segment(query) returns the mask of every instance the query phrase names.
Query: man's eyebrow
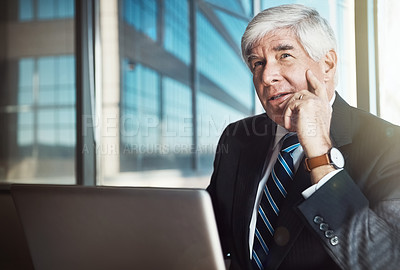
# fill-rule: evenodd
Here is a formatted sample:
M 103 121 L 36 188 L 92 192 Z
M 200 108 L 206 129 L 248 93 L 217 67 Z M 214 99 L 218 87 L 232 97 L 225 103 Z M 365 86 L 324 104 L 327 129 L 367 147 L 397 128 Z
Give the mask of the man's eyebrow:
M 279 51 L 292 50 L 295 48 L 291 45 L 287 44 L 280 44 L 274 47 L 273 48 L 274 51 Z
M 250 61 L 254 59 L 260 58 L 261 57 L 255 54 L 250 54 L 247 58 L 248 61 Z
M 280 44 L 272 48 L 275 51 L 280 51 L 293 50 L 294 48 L 294 46 L 289 44 Z M 256 54 L 252 53 L 247 58 L 248 62 L 252 61 L 254 59 L 260 58 L 260 56 Z

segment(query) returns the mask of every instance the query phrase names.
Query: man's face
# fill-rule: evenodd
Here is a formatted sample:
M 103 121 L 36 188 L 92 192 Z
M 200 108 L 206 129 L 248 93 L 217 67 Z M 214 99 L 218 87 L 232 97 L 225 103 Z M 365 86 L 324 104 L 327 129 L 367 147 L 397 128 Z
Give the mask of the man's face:
M 321 82 L 323 82 L 324 74 L 323 60 L 317 62 L 310 58 L 294 34 L 289 29 L 281 29 L 272 32 L 263 37 L 260 42 L 256 44 L 251 51 L 249 59 L 253 75 L 253 81 L 258 97 L 267 113 L 270 118 L 279 125 L 283 126 L 283 116 L 286 104 L 295 92 L 308 89 L 308 85 L 306 77 L 306 72 L 309 68 Z M 328 93 L 329 99 L 332 96 Z

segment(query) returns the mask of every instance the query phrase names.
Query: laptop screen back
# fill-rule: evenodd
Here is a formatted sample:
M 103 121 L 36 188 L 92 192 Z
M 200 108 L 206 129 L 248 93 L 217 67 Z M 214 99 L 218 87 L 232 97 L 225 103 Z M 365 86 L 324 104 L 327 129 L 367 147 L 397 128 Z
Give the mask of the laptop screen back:
M 149 269 L 172 269 L 176 270 L 205 269 L 225 269 L 210 198 L 205 190 L 189 189 L 129 188 L 107 187 L 50 186 L 28 185 L 15 185 L 11 190 L 26 236 L 35 269 Z

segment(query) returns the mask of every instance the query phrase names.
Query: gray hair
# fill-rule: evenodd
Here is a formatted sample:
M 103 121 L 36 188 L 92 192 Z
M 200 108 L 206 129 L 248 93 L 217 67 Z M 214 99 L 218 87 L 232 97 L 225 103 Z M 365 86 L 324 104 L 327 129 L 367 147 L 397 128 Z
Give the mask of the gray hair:
M 297 4 L 283 5 L 267 9 L 256 15 L 248 25 L 242 37 L 241 43 L 242 51 L 242 56 L 249 68 L 251 68 L 248 59 L 251 50 L 263 37 L 272 31 L 279 29 L 290 29 L 297 36 L 300 43 L 308 54 L 314 61 L 318 61 L 327 53 L 332 49 L 336 51 L 336 39 L 333 31 L 329 24 L 315 9 Z

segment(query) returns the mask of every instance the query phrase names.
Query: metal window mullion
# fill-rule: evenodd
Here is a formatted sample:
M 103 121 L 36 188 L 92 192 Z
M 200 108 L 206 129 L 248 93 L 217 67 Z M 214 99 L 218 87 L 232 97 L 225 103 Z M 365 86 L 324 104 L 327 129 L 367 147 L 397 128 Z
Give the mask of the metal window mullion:
M 76 118 L 77 125 L 76 164 L 76 177 L 78 185 L 93 186 L 96 184 L 96 146 L 94 138 L 95 118 L 93 107 L 93 85 L 94 77 L 93 68 L 94 64 L 93 47 L 93 4 L 92 0 L 75 0 L 75 9 L 76 63 Z
M 157 39 L 159 46 L 163 48 L 164 44 L 165 32 L 165 0 L 158 0 L 157 5 L 158 3 L 158 8 L 157 13 L 158 11 L 157 22 Z M 159 111 L 158 115 L 160 123 L 161 123 L 159 131 L 160 138 L 159 136 L 160 141 L 158 143 L 162 145 L 164 142 L 162 138 L 163 138 L 164 132 L 164 123 L 163 125 L 164 117 L 164 112 L 165 110 L 164 105 L 163 80 L 163 76 L 162 72 L 159 72 L 158 81 L 159 100 L 158 98 L 159 106 Z
M 197 58 L 196 53 L 197 49 L 196 20 L 197 0 L 189 0 L 189 14 L 190 36 L 191 60 L 190 81 L 192 93 L 192 123 L 193 127 L 192 136 L 192 168 L 194 171 L 198 171 L 199 167 L 198 145 L 197 130 L 197 96 L 198 88 L 197 65 Z
M 253 13 L 253 17 L 254 16 L 260 12 L 261 10 L 261 0 L 253 0 L 252 3 L 253 11 L 252 9 Z
M 356 29 L 355 33 L 356 37 L 356 67 L 357 99 L 357 107 L 365 110 L 369 112 L 369 79 L 368 56 L 368 20 L 367 1 L 361 0 L 355 0 L 355 25 Z
M 94 104 L 95 112 L 95 119 L 99 119 L 98 123 L 95 125 L 94 136 L 96 145 L 101 145 L 101 126 L 102 124 L 100 120 L 102 113 L 102 56 L 100 22 L 100 0 L 94 0 L 94 16 L 94 27 L 94 62 L 95 66 L 94 70 L 95 74 L 94 83 L 96 92 Z M 95 159 L 96 159 L 95 167 L 96 171 L 95 179 L 96 183 L 101 184 L 102 177 L 100 167 L 101 169 L 101 155 L 96 155 Z
M 375 60 L 377 59 L 376 26 L 376 10 L 373 6 L 374 11 L 370 13 L 371 4 L 375 5 L 374 1 L 370 0 L 355 0 L 355 29 L 356 51 L 356 72 L 357 94 L 357 107 L 368 112 L 377 113 L 378 99 L 378 93 L 377 69 Z M 369 29 L 370 19 L 373 15 L 373 33 L 370 33 Z M 372 55 L 369 54 L 372 50 Z
M 378 25 L 378 18 L 377 14 L 378 8 L 377 3 L 378 5 L 378 0 L 374 0 L 373 4 L 374 6 L 374 27 L 375 31 L 374 31 L 375 51 L 375 73 L 376 81 L 375 79 L 376 85 L 375 84 L 376 94 L 376 110 L 377 116 L 381 116 L 380 109 L 380 87 L 379 78 L 380 80 L 379 73 L 379 54 Z

